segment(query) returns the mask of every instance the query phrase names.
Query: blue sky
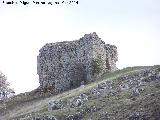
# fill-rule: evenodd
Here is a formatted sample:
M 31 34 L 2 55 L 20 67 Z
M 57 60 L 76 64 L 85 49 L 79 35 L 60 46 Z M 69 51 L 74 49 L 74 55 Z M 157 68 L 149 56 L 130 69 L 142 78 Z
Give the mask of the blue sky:
M 85 34 L 93 32 L 97 32 L 98 36 L 108 44 L 115 44 L 118 48 L 119 60 L 117 63 L 118 68 L 121 68 L 129 66 L 148 65 L 160 64 L 160 58 L 159 54 L 160 48 L 160 2 L 159 0 L 100 0 L 100 2 L 97 0 L 80 0 L 78 5 L 74 3 L 70 4 L 50 5 L 34 5 L 32 0 L 26 0 L 31 3 L 25 6 L 21 4 L 7 5 L 2 3 L 2 0 L 0 0 L 0 70 L 8 77 L 8 81 L 11 83 L 11 87 L 15 89 L 16 93 L 18 93 L 32 90 L 38 86 L 37 63 L 37 57 L 39 49 L 45 44 L 48 43 L 62 41 L 79 39 L 81 37 Z M 19 2 L 18 0 L 15 1 Z

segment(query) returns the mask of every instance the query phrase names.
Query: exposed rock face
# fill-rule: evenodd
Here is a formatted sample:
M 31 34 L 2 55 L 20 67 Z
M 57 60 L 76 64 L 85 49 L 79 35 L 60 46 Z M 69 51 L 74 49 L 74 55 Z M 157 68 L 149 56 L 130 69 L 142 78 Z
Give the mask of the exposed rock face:
M 83 35 L 85 36 L 79 39 L 80 40 L 70 41 L 60 42 L 54 43 L 50 43 L 45 45 L 40 49 L 39 54 L 37 58 L 37 70 L 39 77 L 39 82 L 41 87 L 44 88 L 50 88 L 54 90 L 56 91 L 54 92 L 60 92 L 64 91 L 80 86 L 82 82 L 85 83 L 90 82 L 88 81 L 93 81 L 104 73 L 116 70 L 116 62 L 118 59 L 117 54 L 117 50 L 116 46 L 107 44 L 99 38 L 97 34 L 94 31 L 94 33 Z

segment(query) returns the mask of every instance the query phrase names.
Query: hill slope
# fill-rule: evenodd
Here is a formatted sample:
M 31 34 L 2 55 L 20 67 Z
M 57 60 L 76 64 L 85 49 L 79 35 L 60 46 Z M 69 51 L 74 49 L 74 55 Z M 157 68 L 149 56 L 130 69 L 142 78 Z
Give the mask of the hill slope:
M 25 94 L 18 95 L 19 99 L 15 101 L 13 98 L 5 103 L 0 104 L 0 120 L 160 120 L 160 66 L 156 66 L 140 67 L 131 67 L 116 71 L 112 73 L 107 73 L 103 75 L 103 76 L 93 83 L 65 92 L 64 93 L 46 98 L 36 99 L 32 95 L 32 99 L 26 99 Z

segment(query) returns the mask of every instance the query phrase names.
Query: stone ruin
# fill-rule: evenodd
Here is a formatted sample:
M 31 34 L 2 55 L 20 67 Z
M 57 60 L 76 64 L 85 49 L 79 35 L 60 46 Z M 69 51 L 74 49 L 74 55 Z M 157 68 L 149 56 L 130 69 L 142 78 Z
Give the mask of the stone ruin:
M 117 53 L 117 47 L 113 45 L 105 44 L 105 42 L 101 40 L 95 32 L 94 32 L 90 34 L 85 34 L 84 37 L 83 37 L 78 40 L 53 43 L 48 43 L 45 45 L 39 50 L 39 54 L 37 58 L 37 72 L 39 76 L 39 80 L 40 86 L 42 89 L 47 88 L 49 88 L 53 90 L 58 93 L 64 91 L 80 86 L 81 84 L 85 84 L 89 82 L 94 81 L 99 77 L 106 72 L 114 71 L 117 69 L 116 66 L 116 61 L 118 60 Z

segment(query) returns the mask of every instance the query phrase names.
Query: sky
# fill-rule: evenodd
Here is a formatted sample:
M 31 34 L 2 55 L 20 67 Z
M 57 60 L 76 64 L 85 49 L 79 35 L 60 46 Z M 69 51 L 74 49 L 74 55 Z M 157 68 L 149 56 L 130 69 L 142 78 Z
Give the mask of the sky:
M 160 64 L 160 2 L 159 0 L 89 0 L 78 0 L 78 4 L 74 3 L 69 4 L 69 0 L 65 0 L 65 3 L 61 4 L 54 4 L 55 0 L 36 0 L 42 2 L 52 2 L 52 4 L 36 4 L 29 0 L 25 0 L 30 3 L 24 6 L 20 1 L 16 0 L 17 4 L 5 4 L 11 0 L 0 0 L 0 69 L 7 77 L 8 82 L 10 82 L 11 88 L 14 88 L 16 94 L 25 92 L 33 90 L 39 86 L 37 71 L 37 57 L 39 53 L 40 48 L 47 43 L 51 43 L 55 42 L 76 40 L 91 32 L 96 32 L 101 39 L 107 44 L 112 44 L 117 46 L 118 54 L 118 58 L 117 67 L 121 69 L 122 68 L 132 66 L 142 66 L 155 65 Z M 58 0 L 56 1 L 63 2 Z

